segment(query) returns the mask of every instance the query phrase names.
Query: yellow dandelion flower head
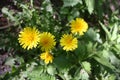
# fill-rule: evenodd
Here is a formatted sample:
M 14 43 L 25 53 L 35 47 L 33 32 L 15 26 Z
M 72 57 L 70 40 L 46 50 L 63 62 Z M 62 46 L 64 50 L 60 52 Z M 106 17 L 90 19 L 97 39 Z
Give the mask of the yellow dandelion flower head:
M 60 44 L 63 48 L 63 50 L 70 51 L 75 50 L 78 46 L 78 44 L 77 46 L 78 42 L 77 38 L 75 38 L 71 35 L 73 34 L 65 34 L 61 37 L 60 42 Z
M 40 34 L 40 42 L 41 50 L 44 51 L 49 51 L 54 48 L 54 47 L 56 44 L 55 40 L 55 36 L 48 32 L 44 32 Z
M 71 29 L 71 32 L 77 34 L 78 32 L 79 35 L 83 35 L 85 31 L 86 32 L 88 28 L 88 26 L 87 22 L 83 21 L 85 20 L 81 18 L 76 18 L 76 20 L 72 20 L 70 25 Z
M 51 63 L 53 62 L 53 58 L 52 54 L 48 53 L 50 52 L 45 52 L 41 54 L 40 55 L 40 59 L 41 57 L 42 61 L 43 59 L 46 64 Z
M 19 42 L 22 47 L 22 48 L 26 49 L 27 47 L 27 50 L 34 48 L 36 48 L 38 43 L 39 43 L 39 38 L 40 34 L 39 36 L 40 33 L 35 27 L 31 28 L 32 27 L 28 27 L 24 28 L 21 32 L 20 30 L 18 41 L 19 39 Z

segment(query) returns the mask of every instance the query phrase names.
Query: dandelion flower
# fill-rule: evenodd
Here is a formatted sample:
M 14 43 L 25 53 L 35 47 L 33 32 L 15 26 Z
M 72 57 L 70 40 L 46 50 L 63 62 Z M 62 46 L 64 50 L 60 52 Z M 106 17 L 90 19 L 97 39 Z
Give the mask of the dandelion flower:
M 55 36 L 48 32 L 44 32 L 40 34 L 40 42 L 41 50 L 44 51 L 49 51 L 54 48 L 54 47 L 56 43 L 54 37 L 55 39 Z
M 83 21 L 85 20 L 81 18 L 76 18 L 76 20 L 72 20 L 71 23 L 70 28 L 71 26 L 71 32 L 77 34 L 78 32 L 79 35 L 83 35 L 85 31 L 86 32 L 88 28 L 88 26 L 87 22 Z
M 73 34 L 65 34 L 61 37 L 60 42 L 60 44 L 63 48 L 63 50 L 70 51 L 75 50 L 78 46 L 77 45 L 78 41 L 76 37 L 75 39 L 72 35 Z
M 44 59 L 44 61 L 46 64 L 51 63 L 53 62 L 53 58 L 52 54 L 49 53 L 49 52 L 45 52 L 41 54 L 40 57 L 43 61 Z
M 21 32 L 20 30 L 18 41 L 19 39 L 19 42 L 22 47 L 22 48 L 26 49 L 27 47 L 27 50 L 34 48 L 36 48 L 38 43 L 39 43 L 39 32 L 35 27 L 33 28 L 28 27 L 24 28 Z

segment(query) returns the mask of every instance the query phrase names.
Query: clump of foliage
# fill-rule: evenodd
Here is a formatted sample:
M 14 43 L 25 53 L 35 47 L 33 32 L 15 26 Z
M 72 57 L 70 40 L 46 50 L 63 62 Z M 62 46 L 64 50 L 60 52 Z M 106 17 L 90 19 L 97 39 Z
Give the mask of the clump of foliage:
M 10 26 L 6 32 L 7 33 L 0 33 L 1 39 L 0 47 L 3 49 L 8 50 L 8 52 L 12 50 L 13 55 L 10 58 L 6 59 L 5 64 L 11 66 L 11 71 L 1 76 L 0 78 L 4 80 L 57 80 L 55 79 L 62 80 L 112 80 L 119 79 L 120 70 L 119 65 L 120 67 L 120 20 L 118 16 L 120 10 L 117 10 L 113 14 L 111 9 L 111 12 L 107 13 L 107 8 L 105 11 L 103 8 L 105 4 L 109 0 L 56 0 L 44 0 L 40 1 L 40 5 L 38 5 L 32 0 L 26 2 L 21 0 L 14 0 L 14 4 L 18 7 L 18 11 L 8 9 L 5 6 L 2 10 L 3 14 L 7 17 L 8 21 L 13 24 L 11 28 Z

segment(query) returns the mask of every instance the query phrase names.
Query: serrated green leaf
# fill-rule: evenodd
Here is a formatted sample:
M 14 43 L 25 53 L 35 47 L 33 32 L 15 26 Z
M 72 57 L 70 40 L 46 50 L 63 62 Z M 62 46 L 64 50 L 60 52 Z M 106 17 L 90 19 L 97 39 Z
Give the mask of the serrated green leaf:
M 43 68 L 44 67 L 40 66 L 36 68 L 34 68 L 34 69 L 30 71 L 29 69 L 27 72 L 28 78 L 31 80 L 37 80 L 41 79 L 41 76 L 40 76 L 43 72 Z
M 102 51 L 103 57 L 104 57 L 108 59 L 109 55 L 109 51 L 105 50 Z
M 50 0 L 47 0 L 44 2 L 46 5 L 45 9 L 46 7 L 46 11 L 51 12 L 49 13 L 53 13 L 53 10 Z
M 94 2 L 96 1 L 92 0 L 85 0 L 86 5 L 89 13 L 91 14 L 93 12 L 94 8 Z
M 5 61 L 5 65 L 7 65 L 14 66 L 15 62 L 15 58 L 11 57 L 7 58 L 7 60 Z
M 63 74 L 64 80 L 71 80 L 72 76 L 71 78 L 71 74 L 70 76 L 68 72 L 64 72 L 64 76 Z
M 89 76 L 87 72 L 83 69 L 81 69 L 80 73 L 79 77 L 80 75 L 80 80 L 89 80 Z
M 13 12 L 8 11 L 8 8 L 4 8 L 6 7 L 2 8 L 2 13 L 3 13 L 9 17 L 12 21 L 16 21 L 15 17 L 13 16 Z
M 51 76 L 47 74 L 43 73 L 44 74 L 41 74 L 39 79 L 37 80 L 55 80 L 55 77 L 53 76 Z M 35 79 L 34 78 L 34 80 L 35 80 Z
M 82 62 L 82 65 L 85 70 L 89 73 L 91 73 L 91 66 L 89 62 L 85 61 L 86 62 Z
M 49 75 L 44 73 L 40 75 L 40 73 L 38 76 L 38 73 L 35 73 L 34 75 L 27 77 L 31 80 L 50 80 L 50 76 Z

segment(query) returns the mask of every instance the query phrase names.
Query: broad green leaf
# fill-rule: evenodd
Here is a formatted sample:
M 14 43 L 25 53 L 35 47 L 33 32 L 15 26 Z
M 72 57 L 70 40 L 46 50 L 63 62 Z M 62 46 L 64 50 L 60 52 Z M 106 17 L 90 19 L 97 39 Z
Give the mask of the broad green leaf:
M 79 40 L 78 42 L 78 47 L 75 51 L 75 53 L 81 62 L 83 59 L 84 59 L 87 51 L 86 50 L 86 44 L 85 46 L 83 42 L 82 44 Z M 81 45 L 82 45 L 82 46 L 81 47 Z
M 108 80 L 115 80 L 116 78 L 117 77 L 113 74 L 110 75 Z
M 81 68 L 79 66 L 75 72 L 74 77 L 75 80 L 79 80 L 80 78 L 80 72 Z
M 51 75 L 57 74 L 56 73 L 56 68 L 50 65 L 47 67 L 47 73 Z
M 103 19 L 103 12 L 104 10 L 102 5 L 103 5 L 104 0 L 95 0 L 95 5 L 94 6 L 96 7 L 94 7 L 97 13 L 97 16 L 100 20 Z
M 64 7 L 73 6 L 77 5 L 78 3 L 82 3 L 82 0 L 63 0 L 64 6 L 63 4 Z
M 65 72 L 69 70 L 71 65 L 73 64 L 70 63 L 70 59 L 67 59 L 65 55 L 60 55 L 54 59 L 54 61 L 56 68 L 62 72 Z
M 89 42 L 86 47 L 87 47 L 87 52 L 90 52 L 90 54 L 93 50 L 93 43 L 91 42 Z
M 82 65 L 85 70 L 89 73 L 91 73 L 91 66 L 89 62 L 85 61 L 86 62 L 82 62 Z
M 92 13 L 94 9 L 94 5 L 95 1 L 93 0 L 85 0 L 86 5 L 88 9 L 88 12 L 91 14 Z
M 97 35 L 96 36 L 97 33 L 91 28 L 89 28 L 89 29 L 86 34 L 87 34 L 88 38 L 94 41 L 96 41 Z
M 114 53 L 111 52 L 109 58 L 110 56 L 110 62 L 117 67 L 118 66 L 120 66 L 120 59 L 116 57 Z M 119 67 L 118 69 L 120 69 Z
M 86 39 L 93 41 L 98 41 L 96 42 L 102 43 L 102 39 L 100 38 L 100 34 L 96 32 L 93 28 L 89 28 L 87 32 L 86 33 Z
M 107 59 L 101 55 L 96 55 L 98 56 L 94 56 L 94 59 L 101 64 L 111 69 L 115 69 L 115 67 L 110 63 L 108 59 Z

